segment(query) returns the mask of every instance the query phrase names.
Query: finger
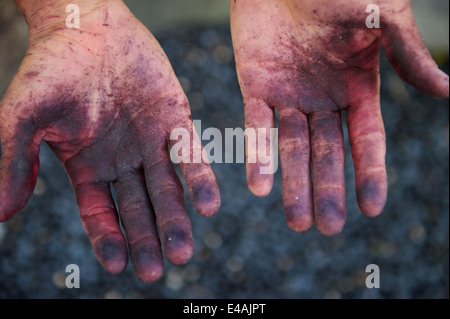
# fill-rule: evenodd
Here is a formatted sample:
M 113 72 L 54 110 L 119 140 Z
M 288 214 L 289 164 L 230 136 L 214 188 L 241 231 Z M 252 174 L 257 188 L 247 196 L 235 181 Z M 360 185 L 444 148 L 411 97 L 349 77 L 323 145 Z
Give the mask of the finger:
M 112 196 L 111 195 L 108 182 L 89 182 L 80 184 L 74 186 L 82 223 L 94 249 L 95 254 L 101 265 L 109 272 L 115 274 L 122 272 L 126 268 L 128 255 L 126 243 L 120 229 L 117 214 Z
M 189 157 L 178 163 L 186 181 L 187 187 L 193 204 L 196 210 L 201 216 L 208 217 L 212 216 L 219 210 L 220 204 L 220 193 L 215 176 L 210 166 L 207 155 L 195 130 L 194 130 L 192 121 L 190 117 L 171 132 L 177 132 L 174 130 L 183 130 L 185 136 L 182 141 L 175 140 L 179 136 L 171 136 L 176 138 L 169 141 L 172 148 L 178 143 L 186 143 L 185 147 L 189 150 Z
M 340 113 L 324 112 L 312 114 L 310 120 L 312 153 L 314 204 L 315 219 L 320 232 L 329 236 L 334 235 L 342 231 L 346 218 L 344 165 L 345 159 L 343 136 L 341 118 Z
M 370 77 L 364 76 L 357 76 L 352 80 L 361 83 L 372 83 L 372 84 L 358 90 L 359 98 L 351 100 L 351 105 L 348 109 L 347 121 L 350 141 L 355 170 L 355 184 L 358 203 L 361 210 L 367 217 L 374 217 L 379 215 L 383 210 L 386 203 L 388 189 L 387 176 L 385 164 L 386 150 L 386 138 L 380 106 L 379 93 L 379 78 L 377 73 Z
M 117 196 L 120 218 L 125 230 L 129 248 L 131 260 L 138 278 L 145 282 L 154 282 L 161 278 L 164 266 L 161 247 L 156 227 L 156 222 L 153 210 L 147 194 L 144 177 L 140 172 L 131 172 L 119 177 L 114 186 Z
M 308 120 L 307 116 L 295 109 L 288 109 L 279 111 L 279 146 L 282 174 L 283 196 L 287 225 L 293 230 L 297 232 L 306 232 L 312 227 L 314 219 L 313 217 L 312 190 L 310 168 L 311 162 L 309 128 Z
M 274 158 L 271 140 L 271 131 L 275 126 L 274 114 L 273 109 L 269 107 L 266 103 L 258 99 L 247 99 L 245 102 L 245 123 L 247 135 L 246 138 L 246 162 L 247 178 L 249 189 L 254 195 L 262 197 L 266 196 L 270 193 L 273 186 L 274 178 Z
M 159 228 L 164 253 L 168 260 L 175 264 L 184 264 L 190 259 L 193 253 L 193 243 L 191 225 L 190 220 L 185 209 L 183 191 L 181 184 L 175 172 L 166 149 L 162 149 L 144 159 L 144 169 L 146 180 L 146 184 L 155 213 Z
M 38 136 L 36 127 L 31 120 L 17 123 L 11 118 L 2 117 L 0 119 L 1 155 L 0 166 L 0 222 L 8 220 L 21 211 L 25 206 L 32 194 L 36 183 L 39 166 L 39 150 L 42 139 Z
M 449 76 L 440 70 L 430 54 L 421 36 L 415 21 L 414 14 L 410 2 L 408 1 L 400 14 L 389 17 L 392 21 L 388 21 L 383 37 L 383 45 L 385 46 L 389 60 L 394 67 L 401 78 L 419 90 L 427 94 L 438 97 L 449 97 Z

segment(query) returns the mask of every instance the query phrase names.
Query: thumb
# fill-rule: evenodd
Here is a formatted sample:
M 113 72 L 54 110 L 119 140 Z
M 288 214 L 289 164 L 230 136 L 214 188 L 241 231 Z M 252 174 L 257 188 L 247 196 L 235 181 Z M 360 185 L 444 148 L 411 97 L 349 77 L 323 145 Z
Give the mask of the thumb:
M 11 105 L 4 102 L 0 104 L 0 133 L 1 147 L 0 170 L 0 222 L 7 221 L 23 209 L 33 192 L 36 182 L 39 166 L 39 157 L 40 141 L 35 138 L 36 127 L 32 120 L 18 121 L 10 118 L 4 110 L 3 105 Z
M 389 17 L 383 35 L 383 44 L 387 52 L 388 58 L 402 79 L 417 89 L 429 95 L 437 97 L 449 97 L 449 77 L 437 67 L 421 36 L 415 20 L 413 11 L 409 1 L 406 6 L 400 12 Z

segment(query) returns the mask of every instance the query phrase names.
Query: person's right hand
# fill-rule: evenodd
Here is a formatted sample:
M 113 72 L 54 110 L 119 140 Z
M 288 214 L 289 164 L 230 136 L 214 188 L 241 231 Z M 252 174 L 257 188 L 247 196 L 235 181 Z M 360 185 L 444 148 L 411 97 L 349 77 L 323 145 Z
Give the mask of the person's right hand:
M 379 56 L 382 43 L 392 64 L 403 79 L 421 91 L 437 97 L 449 97 L 449 77 L 439 70 L 429 53 L 418 31 L 409 0 L 375 0 L 370 2 L 379 6 L 381 18 L 380 28 L 368 28 L 365 22 L 371 12 L 366 12 L 368 1 L 356 0 L 231 0 L 231 27 L 238 74 L 245 105 L 246 128 L 274 128 L 274 107 L 279 111 L 279 142 L 285 211 L 288 226 L 295 231 L 302 232 L 309 230 L 315 221 L 320 232 L 326 235 L 335 235 L 343 229 L 346 217 L 344 166 L 345 159 L 341 112 L 346 111 L 356 177 L 356 189 L 359 206 L 364 214 L 371 217 L 379 215 L 384 208 L 387 196 L 387 176 L 385 166 L 386 144 L 379 98 Z M 266 196 L 273 186 L 273 175 L 261 174 L 260 169 L 265 163 L 247 163 L 248 186 L 255 195 Z M 259 149 L 252 153 L 267 154 L 271 150 Z
M 132 14 L 120 0 L 77 1 L 81 11 L 80 29 L 66 29 L 66 7 L 71 1 L 16 0 L 30 27 L 29 49 L 22 64 L 0 104 L 0 133 L 2 155 L 0 165 L 0 221 L 7 221 L 25 206 L 34 189 L 39 167 L 39 149 L 42 142 L 46 141 L 62 162 L 72 183 L 76 195 L 82 222 L 99 261 L 106 270 L 117 274 L 126 268 L 129 246 L 131 259 L 138 277 L 145 282 L 154 282 L 162 276 L 164 264 L 161 243 L 166 257 L 171 263 L 182 264 L 189 260 L 193 252 L 191 224 L 184 205 L 183 188 L 174 170 L 168 151 L 172 129 L 185 128 L 200 148 L 200 142 L 194 131 L 188 102 L 164 52 L 152 35 Z M 218 210 L 220 203 L 219 189 L 209 163 L 180 164 L 194 206 L 202 216 L 211 216 Z M 126 241 L 120 229 L 118 216 L 110 188 L 112 182 L 117 195 L 119 217 L 126 233 Z

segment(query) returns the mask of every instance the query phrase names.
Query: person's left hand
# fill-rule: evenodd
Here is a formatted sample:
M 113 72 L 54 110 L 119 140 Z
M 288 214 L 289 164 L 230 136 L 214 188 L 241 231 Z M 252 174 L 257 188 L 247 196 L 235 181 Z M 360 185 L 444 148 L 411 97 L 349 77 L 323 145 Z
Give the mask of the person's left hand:
M 231 28 L 238 75 L 245 105 L 246 128 L 269 129 L 275 127 L 274 108 L 279 111 L 279 146 L 282 174 L 284 203 L 287 223 L 293 231 L 302 232 L 309 230 L 315 221 L 320 232 L 326 235 L 335 235 L 343 229 L 346 217 L 344 165 L 345 157 L 341 113 L 346 111 L 356 178 L 356 189 L 359 206 L 365 215 L 373 217 L 381 214 L 386 202 L 388 185 L 385 164 L 386 145 L 384 127 L 380 108 L 379 89 L 380 82 L 379 65 L 380 48 L 383 43 L 391 62 L 403 79 L 425 93 L 446 98 L 449 93 L 448 76 L 439 69 L 431 57 L 416 26 L 409 0 L 384 0 L 370 1 L 378 6 L 381 16 L 380 28 L 368 28 L 366 21 L 369 15 L 366 8 L 369 3 L 359 0 L 231 0 Z M 255 195 L 264 196 L 270 192 L 273 184 L 273 175 L 259 173 L 266 164 L 261 162 L 251 163 L 247 162 L 248 187 Z M 255 154 L 268 154 L 271 150 L 265 148 L 251 151 Z

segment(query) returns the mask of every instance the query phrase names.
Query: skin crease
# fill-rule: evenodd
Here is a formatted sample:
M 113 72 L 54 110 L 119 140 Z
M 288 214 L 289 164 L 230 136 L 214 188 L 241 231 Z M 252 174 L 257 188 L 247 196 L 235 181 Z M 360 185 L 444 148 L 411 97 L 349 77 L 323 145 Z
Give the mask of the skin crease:
M 193 252 L 191 223 L 184 206 L 183 188 L 174 170 L 168 151 L 171 131 L 175 128 L 185 127 L 198 143 L 198 136 L 193 132 L 189 104 L 165 54 L 155 39 L 120 0 L 78 2 L 81 12 L 80 29 L 67 29 L 65 22 L 67 15 L 65 8 L 71 1 L 55 1 L 17 0 L 18 7 L 24 15 L 30 28 L 29 48 L 22 64 L 0 104 L 0 136 L 2 144 L 2 156 L 0 164 L 0 222 L 10 219 L 24 207 L 33 191 L 39 167 L 39 147 L 42 142 L 47 142 L 63 164 L 74 188 L 82 222 L 99 261 L 106 270 L 112 273 L 119 273 L 125 269 L 128 256 L 127 242 L 136 274 L 143 282 L 157 281 L 163 274 L 163 253 L 171 263 L 180 264 L 189 261 Z M 212 216 L 220 206 L 219 190 L 213 173 L 208 163 L 180 164 L 195 208 L 203 216 Z M 118 203 L 118 213 L 110 191 L 110 182 L 114 186 Z M 125 231 L 126 239 L 120 230 L 117 212 Z
M 342 231 L 346 220 L 344 165 L 345 159 L 341 112 L 346 111 L 356 179 L 355 183 L 359 206 L 366 216 L 374 217 L 382 213 L 387 197 L 387 177 L 385 165 L 386 145 L 379 96 L 380 85 L 379 64 L 380 46 L 384 45 L 389 59 L 401 78 L 422 92 L 438 97 L 449 97 L 449 77 L 439 70 L 429 53 L 417 28 L 410 2 L 406 0 L 382 1 L 370 1 L 380 8 L 381 28 L 367 28 L 366 19 L 372 12 L 366 12 L 367 2 L 356 0 L 267 0 L 231 0 L 231 28 L 238 75 L 245 106 L 246 126 L 254 128 L 270 128 L 275 126 L 274 107 L 279 111 L 279 151 L 281 159 L 283 194 L 287 224 L 293 231 L 306 232 L 316 223 L 318 230 L 325 235 L 334 235 Z M 260 175 L 259 170 L 263 163 L 247 164 L 247 177 L 250 190 L 257 196 L 266 196 L 273 186 L 273 175 Z

